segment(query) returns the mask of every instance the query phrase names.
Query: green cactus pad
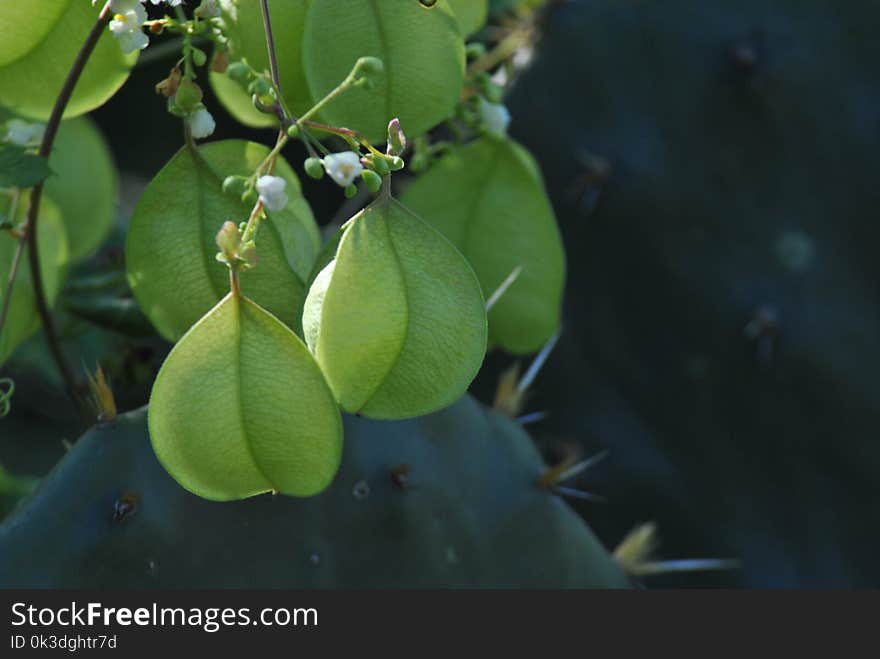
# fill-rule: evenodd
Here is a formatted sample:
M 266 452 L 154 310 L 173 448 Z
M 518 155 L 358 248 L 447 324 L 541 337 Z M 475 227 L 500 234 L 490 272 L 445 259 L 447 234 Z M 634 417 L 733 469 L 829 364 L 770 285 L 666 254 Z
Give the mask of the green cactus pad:
M 311 499 L 264 496 L 226 504 L 208 502 L 186 492 L 169 477 L 156 460 L 148 439 L 145 409 L 122 416 L 107 427 L 93 429 L 81 439 L 31 496 L 0 527 L 0 587 L 225 587 L 236 588 L 453 587 L 626 587 L 626 578 L 580 518 L 563 501 L 534 484 L 544 466 L 528 435 L 517 425 L 466 397 L 442 412 L 413 420 L 383 423 L 354 417 L 345 418 L 346 447 L 340 472 L 330 489 Z

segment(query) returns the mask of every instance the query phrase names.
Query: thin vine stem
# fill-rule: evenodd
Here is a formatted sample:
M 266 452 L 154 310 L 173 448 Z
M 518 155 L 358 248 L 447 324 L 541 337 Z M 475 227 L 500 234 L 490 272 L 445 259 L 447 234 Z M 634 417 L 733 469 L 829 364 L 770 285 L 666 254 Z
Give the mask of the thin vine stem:
M 8 314 L 11 298 L 25 247 L 25 233 L 19 237 L 3 296 L 2 310 L 0 310 L 0 333 L 2 333 Z M 18 201 L 21 193 L 20 189 L 16 189 L 13 194 L 9 210 L 9 215 L 10 221 L 13 221 L 17 212 Z
M 32 190 L 23 240 L 27 242 L 30 268 L 36 304 L 48 346 L 64 383 L 68 396 L 77 408 L 81 409 L 81 401 L 75 376 L 62 350 L 56 328 L 46 296 L 40 265 L 37 228 L 43 188 L 43 182 L 39 182 Z M 50 154 L 66 107 L 69 102 L 75 87 L 111 16 L 111 2 L 107 1 L 76 57 L 64 82 L 50 114 L 39 151 L 40 156 L 48 158 Z

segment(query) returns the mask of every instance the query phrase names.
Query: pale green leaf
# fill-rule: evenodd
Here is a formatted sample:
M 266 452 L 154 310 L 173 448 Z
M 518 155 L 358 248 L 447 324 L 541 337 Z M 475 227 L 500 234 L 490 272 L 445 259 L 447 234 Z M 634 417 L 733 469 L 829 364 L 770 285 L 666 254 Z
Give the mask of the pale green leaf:
M 488 298 L 517 267 L 522 268 L 518 277 L 493 307 L 489 315 L 490 341 L 514 353 L 526 353 L 536 351 L 558 330 L 565 275 L 565 256 L 554 213 L 536 165 L 527 151 L 511 140 L 486 137 L 452 152 L 408 187 L 402 201 L 439 230 L 459 248 L 474 268 Z
M 245 222 L 251 209 L 235 197 L 222 193 L 222 180 L 226 175 L 250 175 L 269 152 L 265 146 L 245 141 L 230 140 L 206 144 L 196 149 L 185 147 L 159 172 L 142 195 L 133 215 L 126 245 L 126 262 L 130 284 L 140 306 L 162 335 L 175 341 L 230 290 L 228 269 L 216 260 L 216 235 L 224 221 Z M 288 206 L 282 211 L 274 212 L 262 222 L 256 238 L 258 265 L 240 275 L 243 292 L 290 326 L 294 326 L 296 312 L 305 293 L 304 283 L 320 247 L 320 236 L 309 207 L 302 196 L 296 176 L 285 161 L 279 157 L 274 173 L 287 181 Z
M 50 200 L 43 198 L 41 205 L 37 230 L 40 259 L 40 266 L 47 302 L 53 304 L 63 284 L 68 258 L 67 240 L 57 207 Z M 7 319 L 0 333 L 0 364 L 4 363 L 14 350 L 40 327 L 30 270 L 28 252 L 24 250 L 10 300 Z M 7 282 L 19 240 L 8 231 L 0 231 L 0 307 L 3 302 Z M 18 222 L 24 222 L 29 199 L 25 193 L 19 200 L 16 216 Z
M 21 115 L 42 120 L 47 119 L 76 57 L 98 17 L 102 5 L 94 6 L 86 0 L 1 0 L 0 7 L 0 44 L 13 40 L 12 46 L 0 46 L 0 104 Z M 136 59 L 136 54 L 124 55 L 109 30 L 105 28 L 80 78 L 65 111 L 64 117 L 74 117 L 98 107 L 111 97 L 125 81 Z M 17 36 L 28 31 L 32 37 Z M 40 35 L 39 41 L 32 35 Z
M 330 484 L 340 464 L 342 448 L 342 423 L 338 408 L 316 362 L 302 341 L 276 318 L 247 298 L 230 293 L 183 337 L 168 356 L 155 381 L 150 400 L 149 426 L 152 445 L 161 464 L 184 488 L 204 498 L 215 500 L 239 499 L 270 491 L 296 496 L 313 496 Z
M 342 82 L 360 56 L 374 56 L 383 60 L 384 72 L 372 90 L 351 89 L 328 105 L 321 114 L 326 122 L 359 130 L 375 143 L 384 140 L 388 122 L 398 116 L 407 135 L 414 136 L 423 133 L 452 115 L 461 93 L 464 71 L 464 46 L 457 22 L 446 0 L 440 0 L 430 9 L 416 1 L 346 0 L 346 2 L 313 2 L 306 17 L 303 52 L 304 68 L 312 98 L 320 99 Z
M 302 39 L 308 0 L 270 0 L 268 4 L 272 25 L 282 93 L 292 112 L 298 116 L 312 105 L 302 66 Z M 261 9 L 259 0 L 239 0 L 235 16 L 226 15 L 225 19 L 229 28 L 230 61 L 235 61 L 243 58 L 258 71 L 269 71 L 269 61 Z M 237 120 L 251 127 L 264 127 L 277 125 L 277 118 L 254 108 L 250 95 L 240 85 L 223 74 L 211 73 L 210 78 L 211 84 L 221 103 Z
M 440 234 L 393 199 L 379 200 L 349 221 L 339 244 L 335 259 L 317 277 L 306 300 L 303 318 L 305 336 L 343 410 L 376 418 L 401 418 L 421 415 L 449 405 L 464 393 L 481 365 L 486 350 L 487 330 L 483 296 L 474 274 L 460 253 Z
M 488 14 L 488 0 L 448 0 L 450 5 L 458 19 L 462 34 L 466 36 L 471 35 L 475 33 L 482 28 L 486 21 Z
M 104 240 L 112 228 L 117 198 L 117 175 L 110 151 L 101 133 L 90 119 L 83 117 L 61 123 L 49 161 L 53 174 L 46 181 L 44 191 L 59 207 L 68 238 L 71 260 L 75 261 L 90 255 Z

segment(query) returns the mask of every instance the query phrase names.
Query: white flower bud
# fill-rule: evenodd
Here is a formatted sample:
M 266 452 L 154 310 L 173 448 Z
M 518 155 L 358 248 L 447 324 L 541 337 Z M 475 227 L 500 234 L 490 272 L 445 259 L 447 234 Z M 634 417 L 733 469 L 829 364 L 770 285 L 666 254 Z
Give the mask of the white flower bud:
M 215 120 L 203 105 L 197 109 L 189 119 L 191 133 L 194 139 L 202 139 L 211 135 L 215 129 Z
M 275 176 L 265 175 L 257 179 L 256 187 L 259 194 L 259 198 L 265 208 L 270 211 L 280 211 L 285 207 L 288 201 L 288 197 L 285 193 L 286 181 L 282 178 Z
M 511 119 L 510 113 L 503 104 L 491 103 L 480 97 L 480 105 L 479 110 L 482 121 L 488 133 L 502 137 L 506 135 L 507 129 Z
M 4 141 L 21 146 L 24 146 L 41 141 L 45 128 L 43 124 L 26 122 L 20 119 L 10 119 L 6 125 L 6 133 Z
M 322 163 L 327 174 L 341 187 L 347 187 L 362 173 L 364 168 L 360 161 L 360 155 L 352 151 L 340 152 L 342 153 L 329 154 L 322 159 Z

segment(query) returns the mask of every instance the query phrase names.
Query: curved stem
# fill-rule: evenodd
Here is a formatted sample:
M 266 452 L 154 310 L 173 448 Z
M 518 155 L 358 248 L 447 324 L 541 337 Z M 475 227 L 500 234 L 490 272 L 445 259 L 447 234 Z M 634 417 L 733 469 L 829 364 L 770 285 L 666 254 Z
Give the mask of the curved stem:
M 37 309 L 41 319 L 48 346 L 64 382 L 67 393 L 76 406 L 81 407 L 77 384 L 72 370 L 62 350 L 46 296 L 41 272 L 38 247 L 37 226 L 44 182 L 40 182 L 33 189 L 31 193 L 24 239 L 28 244 L 29 263 Z M 47 123 L 39 154 L 48 159 L 66 107 L 89 58 L 111 16 L 109 0 L 104 6 L 75 59 L 59 93 Z

